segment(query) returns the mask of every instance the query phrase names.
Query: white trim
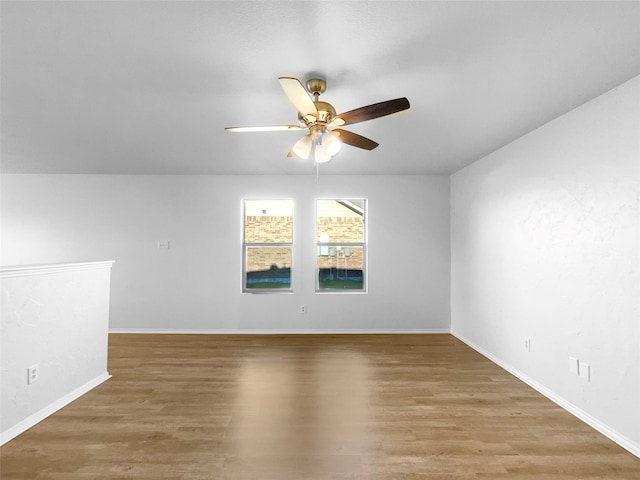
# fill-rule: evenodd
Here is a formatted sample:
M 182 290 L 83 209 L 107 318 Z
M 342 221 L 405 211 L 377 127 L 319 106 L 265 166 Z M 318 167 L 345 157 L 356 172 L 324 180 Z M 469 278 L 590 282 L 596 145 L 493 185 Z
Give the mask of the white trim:
M 106 268 L 110 269 L 115 261 L 97 261 L 93 262 L 83 262 L 59 264 L 26 265 L 8 266 L 0 266 L 0 278 L 8 278 L 12 277 L 54 274 L 82 270 L 90 270 Z
M 101 375 L 70 392 L 61 398 L 16 424 L 5 431 L 0 433 L 0 446 L 6 443 L 19 435 L 78 398 L 107 380 L 112 376 L 106 372 Z
M 561 407 L 634 455 L 640 458 L 640 445 L 629 438 L 613 429 L 595 418 L 588 413 L 520 371 L 456 332 L 452 331 L 450 333 L 455 337 L 525 383 Z
M 313 334 L 418 334 L 450 334 L 450 329 L 417 329 L 399 330 L 383 329 L 379 330 L 347 329 L 342 330 L 300 329 L 269 330 L 251 329 L 146 329 L 124 328 L 109 328 L 109 334 L 217 334 L 238 335 L 243 334 L 258 335 Z

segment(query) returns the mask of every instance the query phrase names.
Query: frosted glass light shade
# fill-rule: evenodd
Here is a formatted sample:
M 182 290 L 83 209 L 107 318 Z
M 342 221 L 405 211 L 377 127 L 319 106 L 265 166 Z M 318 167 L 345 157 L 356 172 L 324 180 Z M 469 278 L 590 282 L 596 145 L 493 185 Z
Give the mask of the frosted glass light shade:
M 315 146 L 315 162 L 318 163 L 325 163 L 331 160 L 331 156 L 327 153 L 324 147 L 319 143 L 318 142 Z
M 326 152 L 329 156 L 333 156 L 337 154 L 341 149 L 342 143 L 336 136 L 331 133 L 327 131 L 323 134 L 322 139 L 322 144 Z
M 293 153 L 298 157 L 302 159 L 306 159 L 309 157 L 313 143 L 309 136 L 304 136 L 295 143 L 292 149 Z

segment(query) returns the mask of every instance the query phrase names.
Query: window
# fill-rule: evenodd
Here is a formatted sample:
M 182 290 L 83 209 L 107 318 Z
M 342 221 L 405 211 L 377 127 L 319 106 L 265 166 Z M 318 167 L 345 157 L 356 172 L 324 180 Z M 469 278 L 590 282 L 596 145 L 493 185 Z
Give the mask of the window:
M 243 258 L 243 292 L 291 291 L 291 278 L 293 227 L 293 200 L 244 200 Z
M 365 199 L 337 200 L 317 200 L 316 212 L 317 244 L 317 274 L 316 291 L 366 291 L 366 252 Z

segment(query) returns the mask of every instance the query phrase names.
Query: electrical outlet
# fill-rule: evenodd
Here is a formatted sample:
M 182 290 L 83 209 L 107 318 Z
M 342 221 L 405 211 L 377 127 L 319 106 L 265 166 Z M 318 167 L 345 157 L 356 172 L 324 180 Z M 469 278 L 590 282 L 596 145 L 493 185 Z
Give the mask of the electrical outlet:
M 302 304 L 301 306 L 300 304 L 299 311 L 301 314 L 305 314 L 306 312 L 306 305 Z
M 27 384 L 31 384 L 39 380 L 39 365 L 36 364 L 29 367 L 28 366 L 27 373 Z
M 578 359 L 573 357 L 569 357 L 569 369 L 570 373 L 577 375 L 578 375 L 579 371 L 579 361 Z
M 524 338 L 523 347 L 527 352 L 530 352 L 531 343 L 529 338 Z
M 588 382 L 590 382 L 590 365 L 586 363 L 583 362 L 579 362 L 579 377 L 582 378 Z

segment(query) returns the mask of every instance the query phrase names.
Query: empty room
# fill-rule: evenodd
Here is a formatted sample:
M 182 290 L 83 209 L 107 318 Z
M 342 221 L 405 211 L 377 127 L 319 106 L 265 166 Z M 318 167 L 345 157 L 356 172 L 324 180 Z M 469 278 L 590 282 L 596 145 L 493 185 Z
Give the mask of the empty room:
M 1 1 L 0 330 L 0 476 L 1 480 L 176 479 L 283 480 L 640 479 L 640 1 Z

